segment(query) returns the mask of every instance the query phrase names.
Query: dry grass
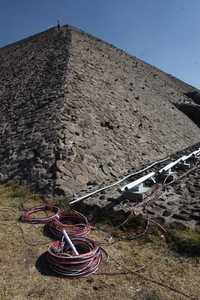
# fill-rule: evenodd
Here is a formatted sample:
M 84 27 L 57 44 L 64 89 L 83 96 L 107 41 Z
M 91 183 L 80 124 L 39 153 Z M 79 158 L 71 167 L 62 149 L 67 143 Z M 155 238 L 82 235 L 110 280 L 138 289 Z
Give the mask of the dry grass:
M 45 252 L 49 243 L 49 239 L 43 235 L 43 227 L 40 225 L 34 225 L 22 224 L 18 221 L 19 215 L 19 208 L 24 203 L 25 206 L 31 206 L 43 202 L 40 198 L 31 194 L 25 189 L 14 186 L 2 186 L 0 188 L 0 265 L 1 269 L 0 286 L 0 299 L 4 300 L 47 299 L 71 300 L 110 299 L 162 300 L 187 299 L 182 295 L 174 292 L 157 284 L 145 280 L 135 274 L 110 276 L 98 275 L 83 279 L 69 280 L 65 278 L 58 278 L 54 276 L 42 275 L 39 271 L 37 261 L 41 254 Z M 100 272 L 119 272 L 124 270 L 125 266 L 130 270 L 134 270 L 141 266 L 145 266 L 144 270 L 138 272 L 143 276 L 166 284 L 197 299 L 200 294 L 199 265 L 199 259 L 195 258 L 188 258 L 179 256 L 170 251 L 164 239 L 154 234 L 149 234 L 145 239 L 137 241 L 123 241 L 109 245 L 108 241 L 104 247 L 111 257 L 108 262 L 103 264 L 100 269 Z M 94 230 L 90 237 L 100 241 L 106 242 L 107 234 L 101 231 Z M 120 264 L 120 266 L 116 264 L 117 260 Z

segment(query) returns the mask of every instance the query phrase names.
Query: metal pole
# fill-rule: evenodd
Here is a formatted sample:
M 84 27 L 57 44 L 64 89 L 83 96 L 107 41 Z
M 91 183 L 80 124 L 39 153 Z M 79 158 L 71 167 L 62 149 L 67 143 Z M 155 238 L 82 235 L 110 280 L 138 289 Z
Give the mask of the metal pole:
M 77 257 L 79 254 L 71 240 L 68 235 L 66 231 L 64 230 L 63 229 L 63 234 L 65 238 L 70 246 L 73 252 Z

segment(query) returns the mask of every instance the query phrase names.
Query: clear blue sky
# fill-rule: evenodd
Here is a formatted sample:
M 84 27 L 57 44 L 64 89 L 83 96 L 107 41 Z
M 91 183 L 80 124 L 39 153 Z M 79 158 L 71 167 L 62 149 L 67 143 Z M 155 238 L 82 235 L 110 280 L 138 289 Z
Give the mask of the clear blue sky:
M 200 0 L 0 0 L 0 47 L 41 31 L 45 30 L 50 27 L 56 25 L 57 19 L 63 24 L 70 24 L 78 27 L 109 42 L 179 78 L 200 88 L 200 78 L 199 74 L 200 66 Z

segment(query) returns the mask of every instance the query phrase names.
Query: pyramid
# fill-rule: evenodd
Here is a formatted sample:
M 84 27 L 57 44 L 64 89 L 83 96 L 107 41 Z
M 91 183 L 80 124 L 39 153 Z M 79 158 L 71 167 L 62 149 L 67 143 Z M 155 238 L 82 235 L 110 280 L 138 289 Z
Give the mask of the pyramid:
M 126 173 L 130 169 L 164 157 L 198 142 L 200 135 L 200 127 L 192 119 L 193 114 L 187 115 L 188 110 L 184 111 L 187 105 L 194 108 L 197 104 L 192 97 L 199 93 L 197 89 L 121 50 L 76 28 L 67 25 L 60 28 L 53 28 L 0 49 L 0 99 L 1 103 L 0 118 L 0 182 L 12 181 L 27 185 L 33 190 L 39 193 L 50 196 L 65 196 L 69 198 L 80 191 L 96 185 L 101 185 L 113 180 Z

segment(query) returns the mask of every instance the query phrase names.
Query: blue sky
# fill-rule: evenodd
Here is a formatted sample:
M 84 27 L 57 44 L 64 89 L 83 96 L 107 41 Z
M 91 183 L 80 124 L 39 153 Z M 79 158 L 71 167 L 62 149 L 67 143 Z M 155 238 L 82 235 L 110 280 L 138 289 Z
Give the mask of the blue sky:
M 56 25 L 58 18 L 62 24 L 70 24 L 76 26 L 105 40 L 130 53 L 195 86 L 200 88 L 200 78 L 199 74 L 200 64 L 200 0 L 39 0 L 0 0 L 0 47 L 18 40 L 38 32 L 43 31 L 52 26 Z

